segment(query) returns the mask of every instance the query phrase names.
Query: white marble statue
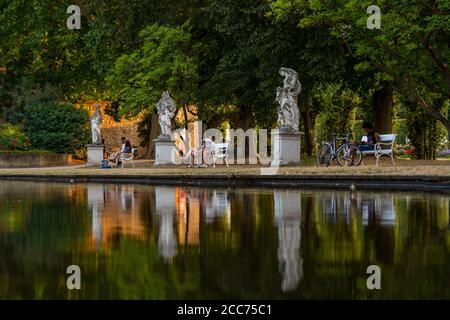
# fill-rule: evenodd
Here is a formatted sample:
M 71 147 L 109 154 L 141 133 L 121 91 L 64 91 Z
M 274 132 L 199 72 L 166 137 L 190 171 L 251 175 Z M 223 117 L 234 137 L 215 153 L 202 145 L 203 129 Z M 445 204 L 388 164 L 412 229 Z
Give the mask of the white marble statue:
M 297 72 L 292 69 L 282 67 L 279 72 L 284 78 L 282 87 L 277 88 L 277 96 L 276 100 L 279 104 L 278 109 L 278 127 L 281 131 L 297 133 L 299 130 L 299 123 L 300 117 L 297 100 L 298 96 L 301 91 L 301 85 L 299 81 Z
M 102 117 L 100 107 L 100 105 L 96 105 L 96 110 L 93 116 L 90 120 L 91 122 L 92 140 L 92 144 L 102 144 L 101 131 Z
M 157 138 L 160 140 L 171 140 L 172 132 L 171 123 L 171 119 L 175 116 L 176 110 L 176 104 L 174 100 L 170 96 L 168 92 L 163 92 L 162 97 L 157 104 L 157 109 L 159 117 L 159 123 L 161 130 L 161 135 Z

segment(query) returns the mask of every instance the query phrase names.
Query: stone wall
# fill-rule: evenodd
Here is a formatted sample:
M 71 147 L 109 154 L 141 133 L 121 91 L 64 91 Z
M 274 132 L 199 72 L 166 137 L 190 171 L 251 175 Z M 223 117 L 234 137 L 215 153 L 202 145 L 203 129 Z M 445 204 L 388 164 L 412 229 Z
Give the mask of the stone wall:
M 69 155 L 65 154 L 0 154 L 0 168 L 26 168 L 41 167 L 60 166 L 69 165 Z
M 123 117 L 118 121 L 116 121 L 111 117 L 105 113 L 105 108 L 111 103 L 107 101 L 87 101 L 82 107 L 89 111 L 90 117 L 94 113 L 96 104 L 100 104 L 101 108 L 103 121 L 101 131 L 102 139 L 104 139 L 108 151 L 115 151 L 121 147 L 121 137 L 126 137 L 130 142 L 132 146 L 139 146 L 139 157 L 141 157 L 147 153 L 147 149 L 140 146 L 140 139 L 138 133 L 138 124 L 142 117 L 135 117 L 131 119 L 127 119 Z

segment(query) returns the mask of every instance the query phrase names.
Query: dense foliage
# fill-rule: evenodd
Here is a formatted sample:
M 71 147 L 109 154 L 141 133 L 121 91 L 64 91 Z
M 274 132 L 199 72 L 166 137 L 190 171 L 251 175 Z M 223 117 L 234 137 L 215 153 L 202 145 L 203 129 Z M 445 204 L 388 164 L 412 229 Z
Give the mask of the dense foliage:
M 110 76 L 106 78 L 108 86 L 111 90 L 111 96 L 114 101 L 119 101 L 129 113 L 137 113 L 147 106 L 154 106 L 161 97 L 161 92 L 168 91 L 180 104 L 185 105 L 191 101 L 196 88 L 197 77 L 195 60 L 191 57 L 190 34 L 179 28 L 172 28 L 153 24 L 143 30 L 139 35 L 143 40 L 142 46 L 130 54 L 119 57 L 116 62 Z
M 73 105 L 69 103 L 56 103 L 52 102 L 42 103 L 37 102 L 27 106 L 24 118 L 25 130 L 33 147 L 47 150 L 59 153 L 71 153 L 84 147 L 90 140 L 89 118 L 87 112 L 83 109 L 77 108 Z
M 218 126 L 227 120 L 232 128 L 270 128 L 276 125 L 275 89 L 282 83 L 278 71 L 281 66 L 293 68 L 298 71 L 303 88 L 300 98 L 301 126 L 305 134 L 305 151 L 310 154 L 324 136 L 321 132 L 351 128 L 353 119 L 375 121 L 376 126 L 385 130 L 395 130 L 393 123 L 400 109 L 397 101 L 407 101 L 400 113 L 410 127 L 416 125 L 413 115 L 419 109 L 430 117 L 424 125 L 435 133 L 428 136 L 434 149 L 439 148 L 442 128 L 450 129 L 448 110 L 450 94 L 450 50 L 448 44 L 450 29 L 450 5 L 444 0 L 423 1 L 415 0 L 378 1 L 344 0 L 331 1 L 315 0 L 261 0 L 249 1 L 227 0 L 140 0 L 10 1 L 2 0 L 0 6 L 0 66 L 7 66 L 8 71 L 0 75 L 0 108 L 2 121 L 23 124 L 27 97 L 48 86 L 59 89 L 60 94 L 53 100 L 77 103 L 92 99 L 112 100 L 115 114 L 136 114 L 143 111 L 148 122 L 155 108 L 155 103 L 165 90 L 170 91 L 185 114 L 197 115 L 208 126 Z M 79 4 L 83 13 L 81 30 L 70 30 L 66 27 L 67 7 L 71 4 Z M 369 30 L 366 25 L 369 16 L 365 10 L 372 4 L 380 6 L 382 13 L 381 30 Z M 338 87 L 349 99 L 324 99 L 329 89 Z M 142 124 L 143 132 L 151 132 L 150 123 Z M 347 125 L 331 126 L 347 121 Z M 333 123 L 325 119 L 337 119 Z
M 29 142 L 28 138 L 19 125 L 15 125 L 8 123 L 4 123 L 0 128 L 0 148 L 8 150 L 24 150 L 29 146 Z

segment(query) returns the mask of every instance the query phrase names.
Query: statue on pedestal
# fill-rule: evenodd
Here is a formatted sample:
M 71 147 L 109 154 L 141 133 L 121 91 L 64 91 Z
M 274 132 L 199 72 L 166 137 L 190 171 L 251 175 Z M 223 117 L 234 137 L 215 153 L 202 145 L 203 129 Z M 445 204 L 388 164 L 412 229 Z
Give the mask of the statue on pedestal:
M 90 120 L 91 122 L 92 140 L 92 144 L 102 144 L 101 131 L 102 117 L 100 107 L 101 106 L 97 104 L 96 106 L 96 110 L 93 116 Z
M 299 131 L 299 125 L 300 115 L 297 100 L 301 90 L 301 85 L 299 81 L 297 72 L 292 69 L 282 67 L 279 72 L 284 78 L 282 87 L 277 88 L 277 95 L 276 100 L 279 104 L 278 109 L 278 127 L 280 131 L 298 133 Z
M 172 136 L 171 119 L 175 116 L 176 110 L 176 104 L 174 100 L 170 96 L 168 92 L 163 92 L 162 97 L 157 104 L 157 109 L 159 117 L 159 123 L 161 130 L 161 134 L 158 138 L 158 140 L 165 140 L 170 141 Z

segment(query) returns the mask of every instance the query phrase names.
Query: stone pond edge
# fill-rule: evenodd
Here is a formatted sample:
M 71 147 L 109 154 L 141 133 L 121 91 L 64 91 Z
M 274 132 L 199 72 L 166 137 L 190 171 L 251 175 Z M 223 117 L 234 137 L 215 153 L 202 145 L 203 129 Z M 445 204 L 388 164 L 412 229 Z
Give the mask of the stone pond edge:
M 120 176 L 90 174 L 82 175 L 60 174 L 0 174 L 0 180 L 78 183 L 104 183 L 145 184 L 175 186 L 202 186 L 225 187 L 251 187 L 274 188 L 306 188 L 339 189 L 391 190 L 412 191 L 436 191 L 450 193 L 450 176 L 392 175 L 268 175 L 235 175 L 231 174 L 217 175 L 138 175 Z

